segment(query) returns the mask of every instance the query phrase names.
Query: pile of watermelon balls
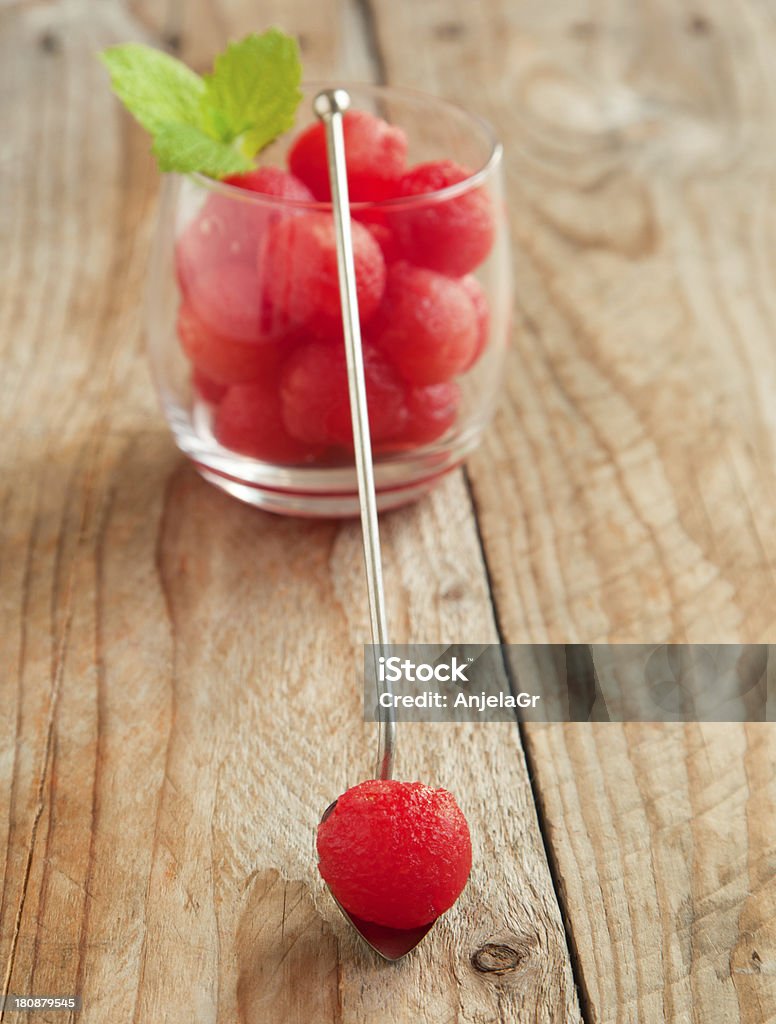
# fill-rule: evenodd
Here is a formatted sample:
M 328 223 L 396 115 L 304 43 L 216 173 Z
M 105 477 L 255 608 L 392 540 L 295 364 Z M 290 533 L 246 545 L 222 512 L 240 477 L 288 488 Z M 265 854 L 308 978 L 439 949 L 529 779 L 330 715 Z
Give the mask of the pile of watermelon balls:
M 288 170 L 264 166 L 225 181 L 252 194 L 242 201 L 239 193 L 214 189 L 176 242 L 176 271 L 181 297 L 177 321 L 178 338 L 192 367 L 193 387 L 214 408 L 213 431 L 220 444 L 242 454 L 281 464 L 330 463 L 353 452 L 333 220 L 330 210 L 305 207 L 303 203 L 331 201 L 324 129 L 318 122 L 299 134 L 288 153 Z M 461 396 L 456 378 L 475 365 L 487 343 L 489 312 L 485 296 L 472 272 L 485 260 L 493 244 L 494 224 L 491 200 L 481 187 L 465 190 L 449 199 L 353 209 L 352 232 L 372 442 L 376 454 L 410 450 L 440 438 L 455 423 Z M 425 195 L 467 180 L 472 172 L 447 159 L 407 167 L 407 138 L 402 130 L 365 111 L 349 111 L 343 118 L 350 199 L 355 204 Z M 256 202 L 256 193 L 293 201 L 280 213 L 276 202 Z

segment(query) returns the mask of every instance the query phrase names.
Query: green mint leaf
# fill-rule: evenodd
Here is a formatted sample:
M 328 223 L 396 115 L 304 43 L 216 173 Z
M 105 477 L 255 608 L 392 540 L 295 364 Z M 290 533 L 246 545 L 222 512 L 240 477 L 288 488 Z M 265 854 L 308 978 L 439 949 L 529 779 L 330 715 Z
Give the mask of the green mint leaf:
M 195 126 L 183 124 L 166 124 L 158 127 L 154 134 L 153 152 L 157 159 L 160 170 L 182 173 L 199 172 L 214 178 L 222 178 L 229 175 L 250 170 L 254 163 L 228 144 L 212 138 Z
M 178 60 L 161 51 L 139 44 L 128 44 L 109 48 L 99 55 L 110 72 L 112 88 L 141 125 L 154 137 L 153 150 L 161 170 L 181 173 L 198 172 L 219 178 L 251 169 L 256 153 L 292 125 L 300 98 L 301 67 L 295 40 L 274 28 L 261 35 L 251 35 L 229 46 L 216 60 L 213 73 L 204 80 Z
M 113 90 L 143 127 L 154 135 L 161 126 L 172 124 L 199 126 L 201 122 L 200 111 L 205 88 L 203 80 L 183 63 L 163 52 L 141 44 L 131 43 L 112 47 L 102 52 L 100 56 L 110 73 Z
M 204 125 L 208 132 L 237 147 L 246 157 L 252 157 L 277 136 L 291 128 L 298 103 L 302 97 L 300 90 L 301 68 L 296 40 L 277 29 L 271 29 L 261 35 L 253 34 L 229 46 L 215 61 L 213 73 L 205 77 L 205 92 L 201 108 Z

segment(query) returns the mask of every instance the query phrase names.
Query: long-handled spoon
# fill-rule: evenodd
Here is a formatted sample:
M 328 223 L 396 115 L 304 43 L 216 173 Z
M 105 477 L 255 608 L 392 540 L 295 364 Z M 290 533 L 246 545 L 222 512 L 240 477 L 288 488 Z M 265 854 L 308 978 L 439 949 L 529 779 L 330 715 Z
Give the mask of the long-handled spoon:
M 350 104 L 349 94 L 343 89 L 321 91 L 314 99 L 314 110 L 325 126 L 327 152 L 336 236 L 339 283 L 345 343 L 348 381 L 367 585 L 378 691 L 390 695 L 390 683 L 380 679 L 376 661 L 388 644 L 379 532 L 368 414 L 349 207 L 342 116 Z M 334 897 L 335 901 L 346 918 L 366 942 L 386 960 L 398 960 L 412 950 L 432 927 L 433 923 L 410 930 L 394 929 L 366 922 L 350 914 Z M 378 701 L 380 711 L 376 778 L 388 779 L 392 778 L 396 730 L 393 709 Z M 322 820 L 326 820 L 336 805 L 336 799 L 324 812 Z

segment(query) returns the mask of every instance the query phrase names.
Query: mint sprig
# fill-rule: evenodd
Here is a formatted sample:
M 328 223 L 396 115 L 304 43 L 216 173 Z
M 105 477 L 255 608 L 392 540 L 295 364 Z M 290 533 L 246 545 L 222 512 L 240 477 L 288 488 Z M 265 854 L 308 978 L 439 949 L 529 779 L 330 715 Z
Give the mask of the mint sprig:
M 231 45 L 216 58 L 213 71 L 203 79 L 182 62 L 152 47 L 134 43 L 111 47 L 99 55 L 110 72 L 112 88 L 130 112 L 153 137 L 153 150 L 161 170 L 185 173 L 196 171 L 218 178 L 251 169 L 257 153 L 292 125 L 300 97 L 301 68 L 296 40 L 275 28 L 261 35 L 253 34 Z
M 203 109 L 207 117 L 215 112 L 221 139 L 238 147 L 243 154 L 251 158 L 279 135 L 292 127 L 297 106 L 302 97 L 300 90 L 301 69 L 296 41 L 278 30 L 271 30 L 263 35 L 250 35 L 238 42 L 230 44 L 215 60 L 213 73 L 206 76 Z

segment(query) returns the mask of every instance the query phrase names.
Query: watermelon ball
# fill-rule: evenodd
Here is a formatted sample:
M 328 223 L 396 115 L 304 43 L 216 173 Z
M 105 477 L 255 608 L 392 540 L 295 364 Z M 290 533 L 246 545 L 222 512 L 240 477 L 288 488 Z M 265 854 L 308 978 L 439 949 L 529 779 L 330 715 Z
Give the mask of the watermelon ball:
M 272 197 L 295 201 L 314 202 L 314 196 L 304 183 L 293 175 L 283 169 L 269 166 L 264 166 L 244 173 L 231 176 L 224 179 L 224 183 L 240 188 Z
M 392 225 L 392 219 L 385 211 L 369 208 L 362 211 L 354 212 L 353 217 L 364 225 L 379 245 L 386 264 L 394 262 L 402 257 L 402 250 L 397 234 Z
M 457 418 L 461 397 L 461 389 L 455 381 L 410 388 L 405 395 L 406 422 L 399 435 L 388 441 L 376 446 L 375 450 L 380 454 L 384 454 L 410 451 L 422 445 L 428 444 L 442 437 L 454 424 Z
M 477 319 L 478 330 L 476 346 L 468 364 L 464 367 L 464 371 L 468 370 L 478 361 L 487 345 L 489 333 L 490 319 L 490 313 L 488 303 L 484 291 L 475 277 L 471 275 L 467 275 L 460 280 L 461 285 L 470 297 L 474 306 Z
M 254 380 L 276 367 L 284 351 L 283 338 L 273 335 L 268 329 L 254 270 L 245 264 L 233 262 L 219 265 L 197 277 L 189 297 L 182 302 L 178 312 L 177 331 L 184 351 L 196 369 L 219 384 L 228 385 Z
M 280 205 L 259 203 L 247 197 L 243 200 L 214 190 L 206 199 L 200 212 L 183 232 L 176 246 L 176 272 L 180 289 L 185 296 L 198 275 L 221 263 L 239 261 L 254 264 L 259 243 L 270 225 L 281 215 Z M 250 192 L 285 200 L 310 201 L 314 198 L 305 185 L 288 172 L 275 167 L 263 167 L 225 179 L 225 183 Z
M 308 213 L 302 215 L 285 217 L 271 227 L 259 252 L 258 269 L 272 322 L 285 328 L 294 327 L 302 328 L 322 337 L 338 335 L 341 331 L 341 310 L 334 221 L 328 213 Z M 362 325 L 368 322 L 380 303 L 385 285 L 385 265 L 379 245 L 364 226 L 355 222 L 351 225 L 359 312 Z
M 189 294 L 197 278 L 206 272 L 223 263 L 243 262 L 250 266 L 254 266 L 259 242 L 270 220 L 268 210 L 215 193 L 208 196 L 200 212 L 186 228 L 178 240 L 175 250 L 175 266 L 178 285 L 184 297 Z
M 453 276 L 461 276 L 475 269 L 488 255 L 494 240 L 494 222 L 490 198 L 482 188 L 475 188 L 449 199 L 428 201 L 396 213 L 396 226 L 405 256 L 416 264 Z M 407 197 L 428 194 L 462 182 L 471 176 L 472 172 L 448 159 L 417 165 L 404 174 L 398 184 L 398 194 Z
M 286 432 L 282 420 L 280 398 L 275 380 L 263 380 L 251 384 L 235 385 L 229 389 L 217 409 L 214 426 L 214 435 L 221 445 L 239 453 L 272 462 L 296 464 L 314 459 L 318 452 L 315 448 L 292 437 Z
M 226 393 L 227 387 L 211 379 L 201 371 L 195 368 L 192 373 L 192 385 L 194 389 L 204 401 L 214 405 L 219 403 Z
M 256 380 L 275 368 L 279 359 L 279 347 L 274 343 L 248 342 L 227 336 L 206 326 L 193 310 L 191 304 L 184 300 L 179 307 L 176 327 L 178 336 L 185 354 L 191 362 L 199 380 L 208 379 L 214 386 L 227 386 L 231 384 Z
M 406 406 L 408 414 L 407 422 L 402 432 L 401 439 L 414 445 L 427 444 L 441 437 L 455 423 L 461 398 L 461 389 L 456 382 L 444 382 L 437 384 L 409 389 L 406 399 Z
M 197 278 L 189 298 L 192 309 L 204 325 L 211 330 L 238 340 L 248 342 L 260 342 L 264 336 L 262 327 L 263 315 L 261 297 L 254 268 L 241 262 L 232 262 L 217 266 Z
M 317 826 L 318 869 L 339 903 L 355 917 L 390 928 L 413 929 L 429 924 L 452 906 L 464 888 L 471 869 L 472 849 L 468 824 L 453 795 L 443 789 L 433 789 L 421 783 L 390 780 L 369 780 L 353 787 L 340 796 L 330 814 Z
M 352 202 L 375 201 L 396 195 L 396 185 L 404 170 L 408 145 L 405 133 L 399 128 L 366 111 L 354 110 L 344 113 L 343 124 L 349 197 Z M 294 175 L 304 182 L 318 200 L 330 201 L 331 197 L 324 124 L 318 122 L 301 133 L 295 141 L 288 155 L 289 166 Z
M 384 301 L 369 337 L 376 347 L 381 350 L 406 381 L 414 385 L 436 384 L 451 379 L 468 365 L 476 348 L 478 336 L 477 316 L 471 297 L 458 280 L 401 261 L 389 266 Z
M 281 377 L 283 421 L 290 435 L 308 443 L 341 446 L 352 450 L 353 444 L 345 351 L 338 344 L 314 342 L 296 349 L 284 366 Z M 379 353 L 364 347 L 364 368 L 371 437 L 376 441 L 381 441 L 401 431 L 407 418 L 402 387 L 395 373 Z

